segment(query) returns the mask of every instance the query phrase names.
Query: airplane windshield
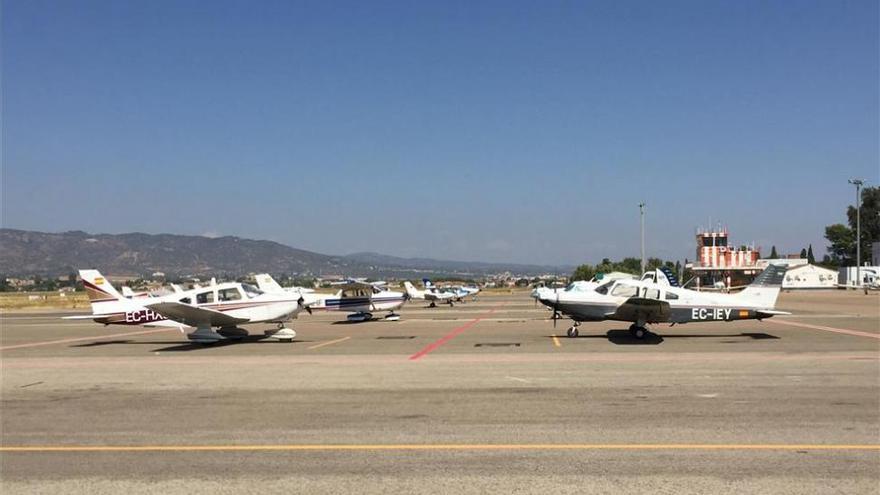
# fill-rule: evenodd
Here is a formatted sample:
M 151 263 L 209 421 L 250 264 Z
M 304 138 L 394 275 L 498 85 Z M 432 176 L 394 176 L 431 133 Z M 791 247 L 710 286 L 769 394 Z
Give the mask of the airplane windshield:
M 608 291 L 615 281 L 613 280 L 612 280 L 601 285 L 595 289 L 595 292 L 605 295 L 607 295 Z
M 254 298 L 264 293 L 261 290 L 254 286 L 247 284 L 242 284 L 241 286 L 248 298 Z

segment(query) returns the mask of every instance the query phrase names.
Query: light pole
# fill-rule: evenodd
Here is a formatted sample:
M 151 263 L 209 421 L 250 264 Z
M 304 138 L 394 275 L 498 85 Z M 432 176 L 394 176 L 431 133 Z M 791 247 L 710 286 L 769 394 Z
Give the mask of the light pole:
M 856 270 L 857 286 L 862 286 L 862 280 L 860 274 L 860 267 L 861 263 L 860 252 L 860 246 L 861 242 L 860 235 L 860 202 L 861 204 L 860 190 L 865 181 L 861 179 L 849 179 L 848 182 L 856 186 L 856 199 L 857 221 L 856 244 L 856 254 L 857 258 L 856 263 Z
M 641 244 L 641 273 L 644 274 L 646 270 L 645 245 L 644 215 L 645 213 L 644 209 L 646 205 L 645 201 L 639 204 L 640 212 L 640 222 Z

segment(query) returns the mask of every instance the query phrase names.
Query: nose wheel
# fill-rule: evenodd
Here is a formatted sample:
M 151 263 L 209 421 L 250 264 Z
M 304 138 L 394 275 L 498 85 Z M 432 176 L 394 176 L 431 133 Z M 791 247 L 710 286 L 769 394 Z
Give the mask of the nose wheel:
M 570 338 L 574 338 L 578 337 L 579 333 L 577 326 L 573 325 L 573 326 L 569 327 L 567 331 L 567 336 Z
M 630 334 L 637 339 L 641 340 L 644 339 L 648 332 L 644 326 L 634 324 L 629 327 Z

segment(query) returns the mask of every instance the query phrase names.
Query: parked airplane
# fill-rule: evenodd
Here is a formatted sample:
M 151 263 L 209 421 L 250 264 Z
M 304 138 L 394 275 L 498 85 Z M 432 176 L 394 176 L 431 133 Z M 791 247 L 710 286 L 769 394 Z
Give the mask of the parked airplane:
M 406 294 L 388 290 L 372 283 L 350 280 L 345 282 L 333 284 L 341 289 L 333 295 L 314 293 L 301 294 L 305 299 L 309 308 L 313 310 L 344 311 L 354 313 L 347 316 L 348 320 L 354 322 L 366 321 L 373 318 L 372 311 L 389 311 L 384 320 L 397 321 L 401 317 L 394 311 L 401 307 L 410 297 Z M 267 274 L 257 275 L 257 281 L 261 289 L 275 293 L 294 290 L 296 288 L 283 288 Z
M 64 317 L 68 319 L 90 319 L 106 325 L 112 324 L 177 327 L 183 332 L 185 327 L 196 327 L 195 331 L 186 335 L 190 340 L 197 343 L 214 343 L 227 338 L 242 338 L 247 332 L 237 326 L 258 323 L 277 323 L 277 330 L 267 331 L 266 335 L 279 340 L 291 341 L 296 335 L 295 331 L 285 327 L 284 323 L 296 317 L 299 312 L 307 308 L 302 297 L 292 294 L 267 294 L 248 284 L 236 283 L 222 283 L 163 296 L 140 299 L 126 299 L 96 270 L 79 270 L 80 275 L 91 302 L 92 314 L 88 315 Z
M 437 288 L 427 279 L 422 279 L 425 286 L 425 290 L 419 290 L 414 287 L 410 281 L 403 282 L 407 293 L 410 298 L 415 299 L 425 300 L 430 302 L 429 307 L 436 307 L 436 303 L 445 303 L 453 307 L 456 294 L 449 290 Z
M 295 286 L 289 287 L 283 287 L 275 281 L 273 277 L 267 273 L 264 273 L 255 275 L 255 280 L 260 290 L 269 293 L 293 292 L 301 294 L 310 294 L 315 292 L 313 288 L 299 287 Z
M 554 316 L 560 312 L 573 319 L 575 324 L 566 331 L 569 337 L 577 337 L 579 322 L 611 320 L 632 322 L 630 333 L 641 340 L 647 333 L 646 324 L 668 322 L 673 324 L 706 321 L 728 321 L 750 319 L 761 319 L 790 313 L 775 310 L 775 302 L 780 291 L 786 267 L 771 265 L 740 293 L 732 294 L 699 292 L 674 286 L 669 279 L 658 281 L 645 276 L 642 280 L 612 280 L 601 285 L 592 291 L 571 293 L 559 292 L 550 297 L 541 297 L 541 302 L 554 310 Z

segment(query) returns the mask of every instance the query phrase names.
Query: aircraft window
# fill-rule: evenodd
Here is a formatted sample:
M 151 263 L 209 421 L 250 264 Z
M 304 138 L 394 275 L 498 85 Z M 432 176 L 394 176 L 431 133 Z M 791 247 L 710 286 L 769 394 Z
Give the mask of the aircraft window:
M 666 299 L 669 300 L 675 300 L 679 299 L 678 295 L 674 293 L 670 292 L 667 292 L 665 296 Z
M 645 288 L 643 291 L 643 298 L 652 299 L 658 299 L 660 298 L 660 294 L 659 289 L 651 289 Z
M 179 300 L 180 303 L 189 304 L 191 304 L 191 298 L 187 297 L 186 297 Z
M 614 283 L 614 281 L 610 281 L 603 284 L 601 285 L 595 289 L 595 292 L 605 295 L 607 295 L 609 289 Z
M 208 292 L 204 292 L 196 295 L 196 300 L 197 304 L 206 304 L 214 302 L 214 294 L 212 290 Z
M 242 288 L 248 298 L 253 298 L 263 294 L 263 291 L 259 290 L 258 288 L 248 284 L 242 284 Z
M 222 302 L 223 301 L 230 301 L 239 300 L 242 298 L 241 294 L 237 288 L 229 288 L 227 289 L 223 289 L 218 291 L 218 300 Z
M 615 286 L 611 293 L 612 296 L 619 297 L 632 297 L 638 295 L 638 288 L 630 285 L 624 284 L 619 284 Z

